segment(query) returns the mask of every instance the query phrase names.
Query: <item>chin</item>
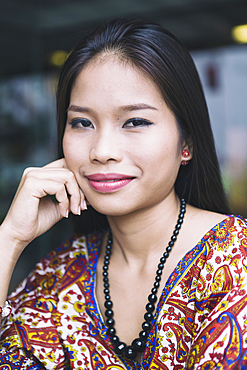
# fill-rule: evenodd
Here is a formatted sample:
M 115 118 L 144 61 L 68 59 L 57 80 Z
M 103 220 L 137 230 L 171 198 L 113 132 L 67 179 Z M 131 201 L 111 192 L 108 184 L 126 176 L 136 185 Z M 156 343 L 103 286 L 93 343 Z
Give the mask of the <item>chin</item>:
M 91 208 L 95 209 L 98 212 L 106 216 L 113 216 L 111 217 L 118 216 L 124 216 L 134 211 L 131 209 L 125 204 L 126 205 L 121 205 L 120 202 L 111 202 L 107 201 L 109 202 L 93 202 L 89 204 L 93 207 Z

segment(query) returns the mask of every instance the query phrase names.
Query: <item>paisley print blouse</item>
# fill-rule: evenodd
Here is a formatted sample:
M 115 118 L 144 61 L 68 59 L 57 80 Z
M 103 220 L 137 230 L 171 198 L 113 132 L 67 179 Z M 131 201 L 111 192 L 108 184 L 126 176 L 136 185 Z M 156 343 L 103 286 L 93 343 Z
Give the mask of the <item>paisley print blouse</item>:
M 96 233 L 71 239 L 39 262 L 34 270 L 9 298 L 13 308 L 13 314 L 3 323 L 0 350 L 0 370 L 25 369 L 75 369 L 80 370 L 103 369 L 110 370 L 137 369 L 196 370 L 225 369 L 247 369 L 247 220 L 240 217 L 230 216 L 210 230 L 193 249 L 184 256 L 168 279 L 158 304 L 141 363 L 115 356 L 95 295 L 96 266 L 103 234 Z

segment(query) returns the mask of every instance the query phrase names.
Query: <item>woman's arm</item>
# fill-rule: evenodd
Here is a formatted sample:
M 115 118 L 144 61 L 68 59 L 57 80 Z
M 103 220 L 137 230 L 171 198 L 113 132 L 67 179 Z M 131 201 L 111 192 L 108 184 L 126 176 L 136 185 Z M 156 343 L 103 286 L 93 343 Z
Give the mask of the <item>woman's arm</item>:
M 6 299 L 9 285 L 14 268 L 20 255 L 25 248 L 32 240 L 46 232 L 56 223 L 64 217 L 68 217 L 70 211 L 75 214 L 79 214 L 82 209 L 85 209 L 85 201 L 84 196 L 77 183 L 74 175 L 67 167 L 64 159 L 60 159 L 41 168 L 29 168 L 25 170 L 15 196 L 8 213 L 0 228 L 0 306 L 3 307 Z M 49 195 L 55 196 L 57 202 L 53 202 Z

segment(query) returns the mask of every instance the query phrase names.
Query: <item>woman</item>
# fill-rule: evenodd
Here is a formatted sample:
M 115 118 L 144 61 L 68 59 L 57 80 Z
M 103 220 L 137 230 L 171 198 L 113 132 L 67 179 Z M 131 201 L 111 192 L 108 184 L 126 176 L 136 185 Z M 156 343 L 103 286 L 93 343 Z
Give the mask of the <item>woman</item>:
M 13 268 L 21 252 L 30 241 L 46 231 L 63 217 L 74 217 L 80 235 L 75 236 L 40 262 L 29 276 L 11 296 L 3 311 L 3 323 L 0 368 L 15 369 L 221 369 L 245 368 L 247 360 L 246 329 L 247 280 L 246 271 L 246 222 L 242 217 L 227 216 L 227 206 L 223 190 L 206 106 L 198 75 L 190 55 L 174 36 L 157 25 L 141 21 L 117 20 L 110 22 L 84 39 L 67 59 L 60 77 L 57 98 L 60 159 L 42 168 L 30 168 L 25 171 L 16 195 L 7 216 L 1 227 L 1 273 L 0 306 L 4 305 Z M 57 202 L 53 203 L 48 195 L 55 195 Z

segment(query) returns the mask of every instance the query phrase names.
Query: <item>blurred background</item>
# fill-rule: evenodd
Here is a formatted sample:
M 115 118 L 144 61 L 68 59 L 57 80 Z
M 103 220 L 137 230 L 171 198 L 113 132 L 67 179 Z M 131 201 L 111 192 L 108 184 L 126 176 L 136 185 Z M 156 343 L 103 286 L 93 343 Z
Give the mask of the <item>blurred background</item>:
M 23 171 L 28 166 L 42 166 L 56 158 L 56 133 L 55 96 L 57 77 L 61 67 L 68 54 L 87 31 L 111 18 L 119 16 L 133 18 L 143 18 L 157 22 L 175 34 L 189 49 L 195 61 L 200 75 L 207 100 L 225 187 L 228 195 L 232 213 L 247 215 L 247 25 L 247 0 L 57 0 L 0 0 L 0 54 L 0 224 L 9 207 Z M 72 234 L 72 228 L 68 220 L 63 220 L 47 233 L 36 240 L 24 251 L 16 267 L 10 289 L 11 291 L 22 280 L 38 260 Z

